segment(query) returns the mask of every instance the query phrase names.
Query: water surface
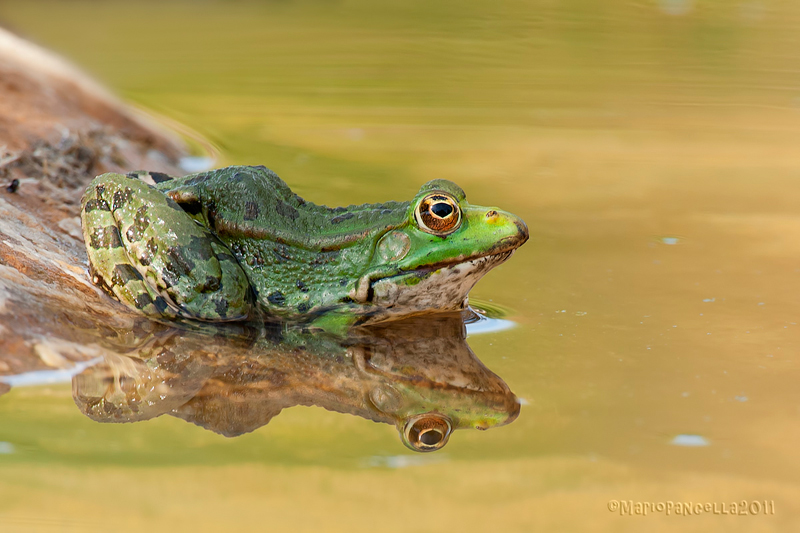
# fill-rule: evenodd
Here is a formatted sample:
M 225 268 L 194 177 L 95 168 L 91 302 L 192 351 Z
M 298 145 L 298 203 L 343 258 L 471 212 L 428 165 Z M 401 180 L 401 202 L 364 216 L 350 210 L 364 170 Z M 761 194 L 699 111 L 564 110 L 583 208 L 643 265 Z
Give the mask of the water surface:
M 460 431 L 443 451 L 423 456 L 404 451 L 393 428 L 316 408 L 293 408 L 253 433 L 230 440 L 168 416 L 134 424 L 96 424 L 77 411 L 67 384 L 14 388 L 0 399 L 0 520 L 14 531 L 103 530 L 112 522 L 123 531 L 155 526 L 176 531 L 222 530 L 369 531 L 379 522 L 382 531 L 587 530 L 786 531 L 800 527 L 798 358 L 800 273 L 800 7 L 788 2 L 588 1 L 416 2 L 54 2 L 7 0 L 0 5 L 0 17 L 21 32 L 67 55 L 137 105 L 184 125 L 217 149 L 221 163 L 266 164 L 309 200 L 330 205 L 408 199 L 430 178 L 458 181 L 474 204 L 499 206 L 524 218 L 532 238 L 511 260 L 478 284 L 472 296 L 509 309 L 516 328 L 469 337 L 470 348 L 524 403 L 515 423 L 485 432 Z M 608 500 L 724 502 L 775 500 L 775 516 L 622 517 L 607 510 Z

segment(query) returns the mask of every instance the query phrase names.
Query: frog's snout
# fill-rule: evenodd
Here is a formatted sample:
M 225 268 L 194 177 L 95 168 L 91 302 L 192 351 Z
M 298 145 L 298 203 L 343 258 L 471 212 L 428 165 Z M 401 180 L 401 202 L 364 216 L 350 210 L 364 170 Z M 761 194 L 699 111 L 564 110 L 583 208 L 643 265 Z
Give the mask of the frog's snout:
M 529 231 L 527 226 L 524 221 L 520 218 L 515 216 L 513 221 L 518 230 L 519 240 L 519 245 L 524 244 L 529 238 Z
M 523 220 L 517 216 L 511 213 L 493 208 L 488 208 L 483 215 L 483 222 L 495 231 L 494 235 L 499 239 L 496 247 L 503 248 L 514 249 L 525 243 L 529 238 L 529 231 L 527 226 Z

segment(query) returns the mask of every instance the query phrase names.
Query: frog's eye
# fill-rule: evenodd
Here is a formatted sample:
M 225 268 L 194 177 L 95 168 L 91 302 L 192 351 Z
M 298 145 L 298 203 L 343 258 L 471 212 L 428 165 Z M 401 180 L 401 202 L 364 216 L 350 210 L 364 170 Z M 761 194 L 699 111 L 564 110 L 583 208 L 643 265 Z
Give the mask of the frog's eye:
M 406 444 L 413 449 L 417 451 L 424 452 L 434 451 L 442 448 L 447 442 L 452 431 L 452 426 L 448 418 L 442 415 L 434 413 L 428 413 L 411 418 L 407 421 L 405 425 L 403 434 Z
M 424 231 L 437 235 L 446 235 L 453 232 L 460 226 L 461 220 L 461 213 L 457 201 L 452 197 L 444 193 L 434 193 L 425 197 L 419 204 L 416 210 L 415 215 L 419 227 Z

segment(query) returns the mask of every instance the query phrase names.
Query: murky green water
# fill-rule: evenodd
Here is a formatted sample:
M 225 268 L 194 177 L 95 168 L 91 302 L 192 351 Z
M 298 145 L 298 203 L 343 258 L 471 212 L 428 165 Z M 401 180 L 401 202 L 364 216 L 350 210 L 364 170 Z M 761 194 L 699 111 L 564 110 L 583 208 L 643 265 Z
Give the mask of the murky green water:
M 689 0 L 586 2 L 51 2 L 4 0 L 0 17 L 18 30 L 72 58 L 134 103 L 183 124 L 217 147 L 220 163 L 267 164 L 305 198 L 332 205 L 410 198 L 428 178 L 458 181 L 474 203 L 499 206 L 524 217 L 531 231 L 531 241 L 474 289 L 473 297 L 508 308 L 517 328 L 468 338 L 475 355 L 525 401 L 517 421 L 486 432 L 458 430 L 443 451 L 421 456 L 405 450 L 392 427 L 317 408 L 287 408 L 266 427 L 230 440 L 171 416 L 133 424 L 97 424 L 76 409 L 68 384 L 15 388 L 0 399 L 0 520 L 3 531 L 171 530 L 419 531 L 552 530 L 575 531 L 790 531 L 800 526 L 798 359 L 800 270 L 800 6 L 789 2 L 693 2 Z M 610 501 L 722 503 L 774 500 L 775 515 L 622 516 L 607 509 Z

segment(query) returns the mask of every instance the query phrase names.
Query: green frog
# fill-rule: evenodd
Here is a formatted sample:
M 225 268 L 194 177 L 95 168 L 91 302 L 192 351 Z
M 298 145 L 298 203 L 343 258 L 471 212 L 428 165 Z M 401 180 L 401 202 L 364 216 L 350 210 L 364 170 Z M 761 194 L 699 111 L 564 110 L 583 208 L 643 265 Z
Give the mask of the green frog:
M 462 188 L 442 178 L 427 182 L 410 202 L 392 202 L 331 208 L 306 201 L 295 194 L 275 173 L 262 166 L 233 166 L 175 178 L 159 173 L 104 174 L 94 179 L 83 196 L 80 212 L 92 280 L 119 301 L 151 317 L 184 318 L 211 321 L 245 320 L 257 313 L 280 319 L 303 321 L 328 330 L 395 319 L 430 312 L 465 309 L 469 291 L 482 276 L 505 260 L 528 239 L 528 229 L 521 219 L 500 209 L 470 205 Z

